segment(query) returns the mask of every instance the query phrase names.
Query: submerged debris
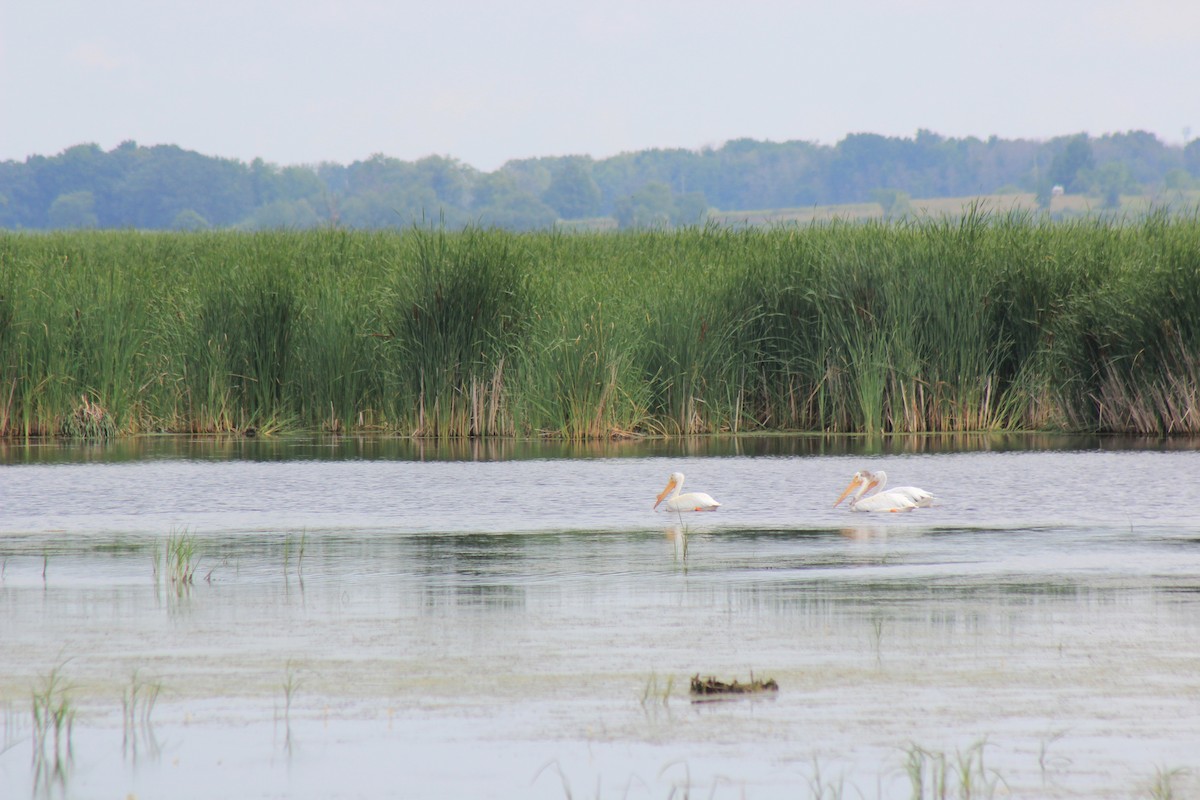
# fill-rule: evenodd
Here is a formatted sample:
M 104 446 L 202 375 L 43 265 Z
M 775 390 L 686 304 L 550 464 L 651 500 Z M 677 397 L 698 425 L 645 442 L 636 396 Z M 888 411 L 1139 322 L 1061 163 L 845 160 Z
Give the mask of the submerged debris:
M 749 683 L 742 683 L 737 680 L 727 683 L 710 676 L 703 679 L 697 674 L 692 677 L 690 689 L 691 694 L 695 696 L 726 695 L 735 695 L 778 691 L 778 684 L 773 678 L 764 681 L 754 678 L 752 674 Z

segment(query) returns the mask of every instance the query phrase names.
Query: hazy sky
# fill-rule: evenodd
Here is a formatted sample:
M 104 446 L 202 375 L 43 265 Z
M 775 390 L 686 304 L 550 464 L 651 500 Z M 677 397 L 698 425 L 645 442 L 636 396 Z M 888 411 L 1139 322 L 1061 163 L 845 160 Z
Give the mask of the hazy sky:
M 507 0 L 503 2 L 368 0 L 0 0 L 0 161 L 50 154 L 90 141 L 107 150 L 130 138 L 143 145 L 173 144 L 208 155 L 265 160 L 283 165 L 332 161 L 345 164 L 380 153 L 406 160 L 443 154 L 490 172 L 512 158 L 586 153 L 598 158 L 651 147 L 698 148 L 741 137 L 833 143 L 856 131 L 910 137 L 921 127 L 944 135 L 1042 139 L 1084 131 L 1092 135 L 1141 129 L 1175 145 L 1200 134 L 1200 3 L 1195 0 L 835 0 L 831 2 L 774 2 L 698 0 Z

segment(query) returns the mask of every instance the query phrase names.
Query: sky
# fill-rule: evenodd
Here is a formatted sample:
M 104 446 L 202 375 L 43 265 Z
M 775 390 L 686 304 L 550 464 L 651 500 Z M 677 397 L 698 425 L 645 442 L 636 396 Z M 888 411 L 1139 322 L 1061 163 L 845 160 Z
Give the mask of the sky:
M 1176 146 L 1200 135 L 1200 3 L 1193 0 L 852 0 L 789 2 L 742 0 L 508 0 L 501 2 L 374 0 L 0 0 L 0 161 L 52 154 L 88 142 L 109 150 L 130 139 L 142 145 L 172 144 L 207 155 L 288 165 L 359 161 L 379 154 L 407 161 L 443 155 L 490 173 L 511 159 L 568 155 L 608 156 L 650 148 L 701 149 L 741 138 L 835 144 L 852 132 L 911 137 L 921 128 L 949 137 L 1049 138 L 1083 132 L 1093 136 L 1143 129 Z

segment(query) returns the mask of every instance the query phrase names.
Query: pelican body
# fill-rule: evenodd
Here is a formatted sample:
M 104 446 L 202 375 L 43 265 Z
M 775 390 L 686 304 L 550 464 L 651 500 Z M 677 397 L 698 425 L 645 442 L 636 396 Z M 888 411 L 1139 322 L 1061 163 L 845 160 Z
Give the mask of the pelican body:
M 834 507 L 850 495 L 849 507 L 852 511 L 867 512 L 893 512 L 910 511 L 919 507 L 928 507 L 932 505 L 933 495 L 926 490 L 911 486 L 896 487 L 886 491 L 887 476 L 884 471 L 873 472 L 864 470 L 855 473 L 850 482 L 834 504 Z M 873 487 L 877 491 L 870 495 L 866 495 Z
M 659 494 L 654 505 L 655 510 L 666 498 L 665 510 L 676 512 L 707 511 L 715 511 L 721 504 L 706 493 L 698 492 L 680 493 L 684 480 L 684 475 L 678 471 L 670 475 L 667 485 Z

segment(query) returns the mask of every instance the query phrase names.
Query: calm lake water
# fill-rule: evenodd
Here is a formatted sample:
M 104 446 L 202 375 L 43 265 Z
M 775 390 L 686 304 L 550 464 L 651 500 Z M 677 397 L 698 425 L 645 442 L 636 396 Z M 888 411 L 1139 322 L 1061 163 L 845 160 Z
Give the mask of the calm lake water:
M 0 444 L 0 796 L 83 798 L 467 797 L 476 798 L 885 798 L 932 797 L 940 775 L 958 797 L 965 781 L 973 797 L 1148 797 L 1168 782 L 1178 797 L 1200 792 L 1200 454 L 1197 443 L 1013 437 L 868 442 L 766 437 L 570 446 L 507 442 L 430 448 L 397 439 L 138 440 L 105 446 Z M 905 514 L 860 514 L 832 505 L 855 469 L 886 469 L 893 485 L 914 484 L 935 492 L 937 505 Z M 715 514 L 654 513 L 654 497 L 675 470 L 724 504 Z M 31 709 L 53 672 L 74 722 L 60 745 L 40 740 Z M 774 678 L 779 692 L 740 700 L 692 702 L 687 681 L 697 674 L 727 681 Z M 171 582 L 167 548 L 181 538 L 194 546 L 192 585 Z

